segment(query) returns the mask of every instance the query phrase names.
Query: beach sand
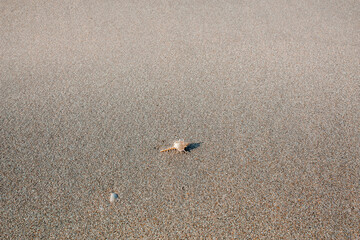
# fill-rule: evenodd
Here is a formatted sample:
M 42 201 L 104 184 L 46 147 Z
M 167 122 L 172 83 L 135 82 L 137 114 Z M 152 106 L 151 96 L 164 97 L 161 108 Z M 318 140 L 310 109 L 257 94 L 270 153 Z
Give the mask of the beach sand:
M 55 1 L 16 0 L 0 2 L 0 81 L 0 128 L 1 186 L 0 239 L 193 239 L 211 237 L 221 239 L 357 239 L 360 231 L 360 149 L 360 54 L 359 19 L 360 5 L 354 1 L 180 1 Z M 191 143 L 188 153 L 160 152 L 179 138 Z M 118 194 L 116 201 L 110 205 L 110 193 Z

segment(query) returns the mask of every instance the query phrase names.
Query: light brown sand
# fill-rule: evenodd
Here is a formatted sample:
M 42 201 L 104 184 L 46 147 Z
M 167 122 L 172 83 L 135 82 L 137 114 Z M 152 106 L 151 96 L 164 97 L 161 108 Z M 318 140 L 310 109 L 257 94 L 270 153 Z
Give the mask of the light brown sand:
M 354 1 L 169 1 L 57 1 L 13 0 L 0 2 L 0 110 L 1 190 L 0 239 L 54 239 L 69 238 L 76 239 L 187 238 L 206 237 L 252 239 L 354 239 L 359 236 L 360 176 L 359 150 L 360 140 L 360 34 L 360 5 Z M 167 147 L 180 137 L 194 144 L 191 152 L 186 154 L 160 153 L 159 149 Z M 115 204 L 109 205 L 109 196 L 112 191 L 120 196 Z

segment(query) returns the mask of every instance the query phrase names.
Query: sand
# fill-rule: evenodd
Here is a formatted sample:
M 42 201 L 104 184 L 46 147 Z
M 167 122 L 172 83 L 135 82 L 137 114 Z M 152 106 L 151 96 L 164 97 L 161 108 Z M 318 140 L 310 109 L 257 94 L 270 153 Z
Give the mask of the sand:
M 360 66 L 360 5 L 355 1 L 150 1 L 56 1 L 15 0 L 0 2 L 0 110 L 1 190 L 0 239 L 193 239 L 204 238 L 233 239 L 357 239 L 360 231 Z M 191 143 L 188 153 L 158 152 L 180 138 Z M 118 194 L 116 201 L 110 205 L 110 193 Z

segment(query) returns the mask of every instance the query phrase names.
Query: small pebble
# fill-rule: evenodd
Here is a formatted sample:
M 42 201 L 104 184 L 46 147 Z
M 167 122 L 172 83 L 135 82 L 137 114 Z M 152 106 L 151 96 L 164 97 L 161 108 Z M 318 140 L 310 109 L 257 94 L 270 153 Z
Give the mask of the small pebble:
M 114 201 L 118 198 L 118 194 L 114 193 L 111 193 L 110 196 L 110 201 L 111 203 L 116 202 Z

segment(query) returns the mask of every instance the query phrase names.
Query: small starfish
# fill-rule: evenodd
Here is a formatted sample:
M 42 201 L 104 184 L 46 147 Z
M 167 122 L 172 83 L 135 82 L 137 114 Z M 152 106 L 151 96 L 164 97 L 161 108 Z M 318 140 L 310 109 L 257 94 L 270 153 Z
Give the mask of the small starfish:
M 185 152 L 185 148 L 190 144 L 188 143 L 186 143 L 182 140 L 177 140 L 179 141 L 175 141 L 173 147 L 168 148 L 160 151 L 161 152 L 166 152 L 171 150 L 175 150 L 175 149 L 179 151 L 180 152 Z

